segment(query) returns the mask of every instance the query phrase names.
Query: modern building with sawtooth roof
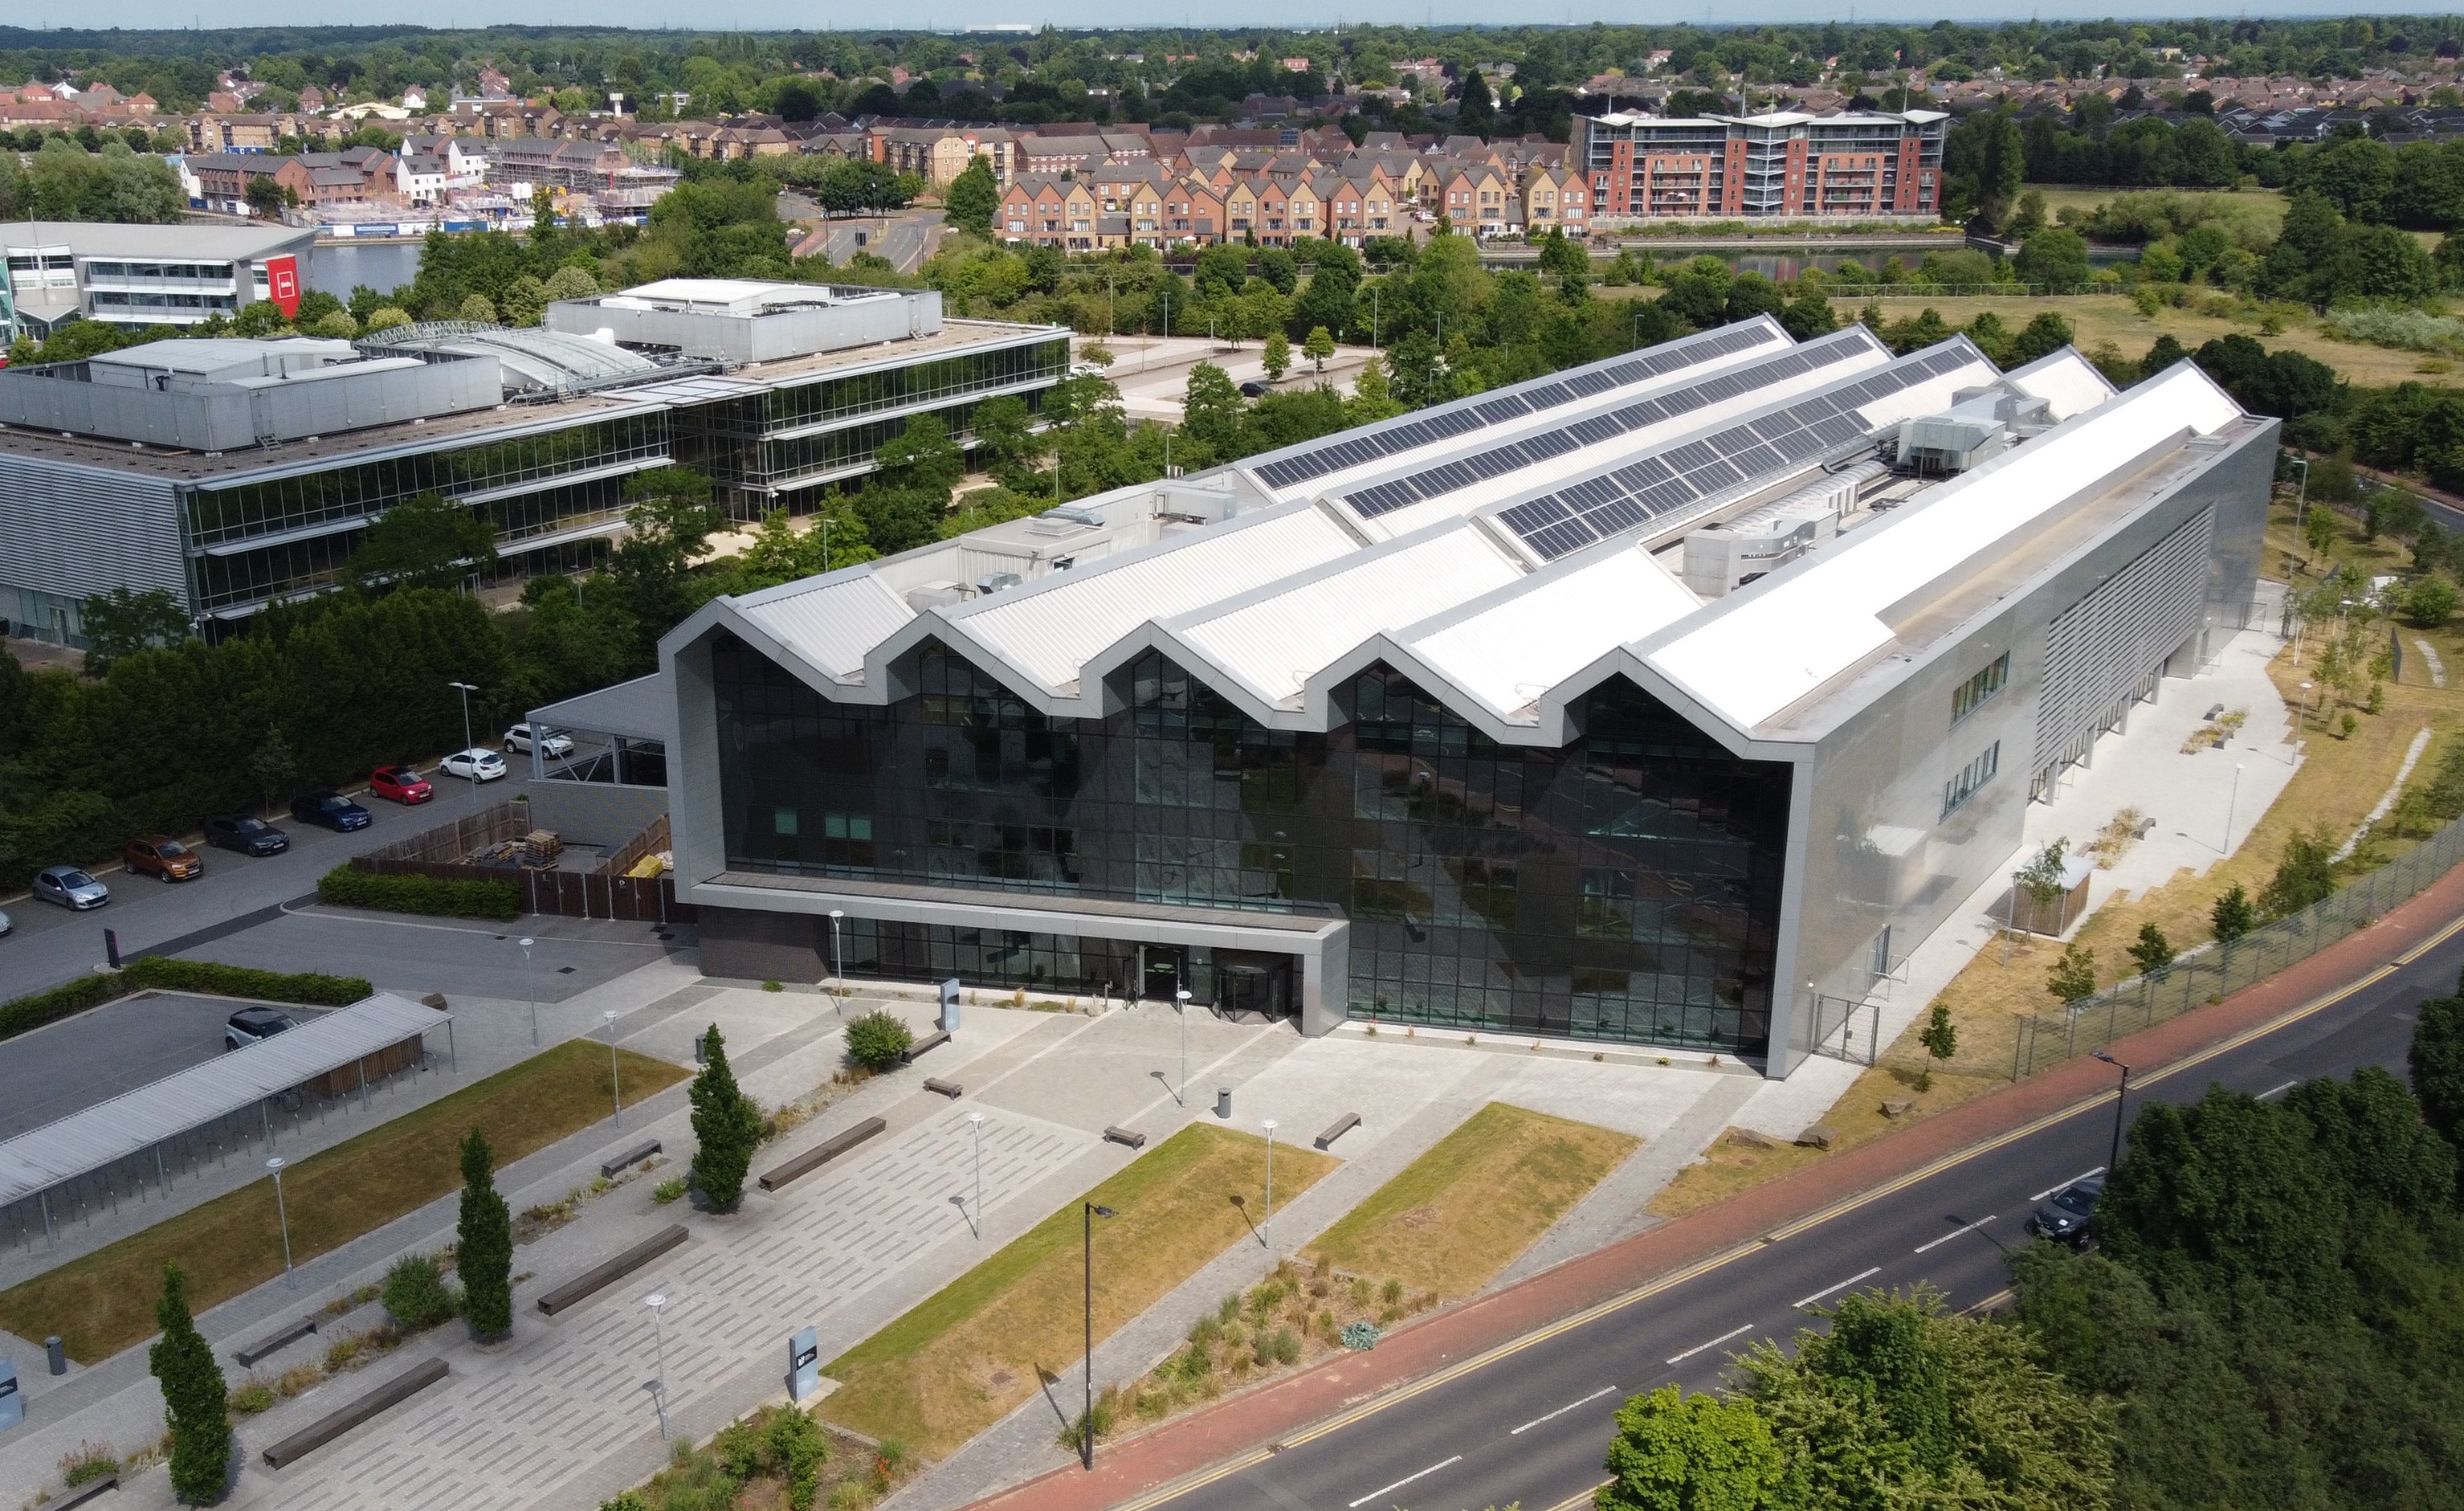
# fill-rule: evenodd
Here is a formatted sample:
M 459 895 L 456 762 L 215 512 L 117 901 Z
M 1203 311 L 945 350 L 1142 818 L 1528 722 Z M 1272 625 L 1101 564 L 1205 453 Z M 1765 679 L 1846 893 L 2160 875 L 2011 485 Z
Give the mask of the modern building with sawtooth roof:
M 2252 617 L 2277 421 L 2248 414 L 2189 363 L 2118 393 L 2072 349 L 2004 374 L 1963 338 L 1897 357 L 1860 326 L 1801 343 L 1758 319 L 1184 477 L 1125 488 L 904 554 L 708 606 L 662 644 L 676 708 L 670 786 L 679 898 L 696 905 L 707 974 L 811 981 L 851 974 L 1196 1002 L 1323 1033 L 1351 1018 L 1456 1033 L 1663 1046 L 1741 1058 L 1781 1078 L 1820 1048 L 1965 899 L 2013 866 L 2026 807 Z

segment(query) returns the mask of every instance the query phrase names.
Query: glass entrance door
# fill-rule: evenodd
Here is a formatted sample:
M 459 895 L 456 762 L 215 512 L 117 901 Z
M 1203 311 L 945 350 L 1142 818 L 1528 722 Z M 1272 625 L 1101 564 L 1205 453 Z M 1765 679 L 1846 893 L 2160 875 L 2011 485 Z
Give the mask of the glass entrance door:
M 1174 946 L 1146 945 L 1144 949 L 1144 997 L 1150 1000 L 1173 1001 L 1182 983 L 1184 972 L 1184 957 L 1181 949 Z

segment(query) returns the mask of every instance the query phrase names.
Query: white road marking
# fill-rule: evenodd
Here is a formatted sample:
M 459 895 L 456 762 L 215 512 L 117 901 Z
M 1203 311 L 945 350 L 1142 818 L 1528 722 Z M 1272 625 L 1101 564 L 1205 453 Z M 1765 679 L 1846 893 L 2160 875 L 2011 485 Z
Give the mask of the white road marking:
M 2259 1094 L 2259 1100 L 2270 1100 L 2295 1087 L 2299 1084 L 2299 1080 L 2286 1082 L 2266 1092 Z
M 1754 1330 L 1755 1324 L 1749 1322 L 1719 1337 L 1669 1358 L 1665 1362 L 1672 1366 Z
M 1922 1254 L 1966 1233 L 1981 1229 L 1985 1224 L 1996 1219 L 1993 1214 L 1989 1215 L 1965 1225 L 1936 1239 L 1917 1247 L 1913 1253 Z
M 1612 1385 L 1557 1410 L 1511 1430 L 1509 1435 L 1518 1435 L 1531 1428 L 1562 1415 L 1601 1397 L 1615 1392 L 1618 1388 Z
M 1845 1290 L 1879 1273 L 1881 1268 L 1876 1265 L 1849 1278 L 1819 1290 L 1792 1304 L 1793 1308 L 1802 1309 L 1822 1299 Z
M 2041 1203 L 2055 1193 L 2079 1182 L 2103 1173 L 2106 1167 L 2102 1166 L 2099 1166 L 2079 1175 L 2073 1177 L 2035 1194 L 2028 1199 L 2033 1203 Z
M 1348 1511 L 1355 1511 L 1358 1507 L 1460 1461 L 1463 1455 L 1457 1455 L 1348 1503 Z

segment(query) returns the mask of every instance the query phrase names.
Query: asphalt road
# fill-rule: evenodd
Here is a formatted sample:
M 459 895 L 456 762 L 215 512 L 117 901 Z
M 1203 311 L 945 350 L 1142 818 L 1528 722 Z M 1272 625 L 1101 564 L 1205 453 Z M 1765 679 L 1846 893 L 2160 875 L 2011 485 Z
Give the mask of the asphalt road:
M 1162 1503 L 1177 1511 L 1467 1511 L 1520 1503 L 1531 1511 L 1558 1507 L 1597 1486 L 1616 1409 L 1628 1397 L 1673 1382 L 1697 1391 L 1719 1384 L 1730 1356 L 1761 1338 L 1786 1339 L 1812 1321 L 1805 1309 L 1855 1288 L 1933 1284 L 1961 1308 L 1991 1300 L 2008 1287 L 2005 1252 L 2027 1242 L 2022 1224 L 2051 1191 L 2106 1167 L 2115 1127 L 2109 1100 L 1895 1190 L 1620 1309 L 1541 1340 L 1490 1364 Z M 2452 989 L 2464 957 L 2463 934 L 2382 980 L 2309 1018 L 2131 1089 L 2133 1109 L 2147 1096 L 2188 1102 L 2214 1082 L 2261 1095 L 2278 1095 L 2300 1079 L 2377 1064 L 2402 1076 L 2415 1003 Z
M 274 821 L 291 836 L 291 849 L 279 855 L 256 859 L 223 850 L 204 850 L 206 876 L 188 882 L 165 883 L 111 868 L 94 873 L 112 889 L 112 900 L 102 908 L 76 913 L 28 897 L 4 903 L 14 931 L 0 938 L 0 1001 L 42 989 L 89 971 L 105 961 L 104 928 L 117 929 L 122 955 L 143 951 L 183 953 L 275 918 L 279 903 L 314 895 L 318 878 L 350 856 L 513 796 L 526 786 L 528 763 L 523 757 L 508 776 L 473 790 L 469 783 L 438 778 L 432 801 L 410 809 L 362 794 L 357 798 L 373 815 L 370 827 L 345 835 L 279 816 Z M 214 957 L 235 964 L 275 965 L 272 961 Z

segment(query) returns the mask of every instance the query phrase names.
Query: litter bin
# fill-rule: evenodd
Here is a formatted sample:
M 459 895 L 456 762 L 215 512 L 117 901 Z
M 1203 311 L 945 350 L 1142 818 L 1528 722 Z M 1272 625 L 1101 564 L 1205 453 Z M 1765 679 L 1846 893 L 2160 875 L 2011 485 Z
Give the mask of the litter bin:
M 1227 1120 L 1232 1116 L 1232 1090 L 1227 1087 L 1218 1087 L 1216 1095 L 1216 1115 L 1219 1119 Z

